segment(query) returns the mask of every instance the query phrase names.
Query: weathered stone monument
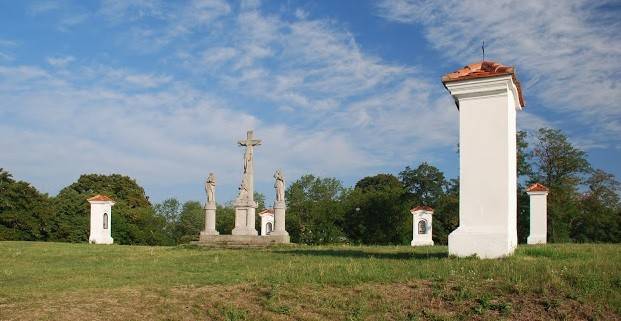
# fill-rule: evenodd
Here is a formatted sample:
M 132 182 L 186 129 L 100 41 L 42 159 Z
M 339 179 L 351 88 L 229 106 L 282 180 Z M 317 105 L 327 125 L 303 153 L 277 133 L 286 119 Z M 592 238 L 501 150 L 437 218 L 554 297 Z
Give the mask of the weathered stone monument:
M 472 64 L 444 76 L 441 80 L 454 99 L 459 111 L 460 192 L 459 213 L 459 227 L 449 235 L 449 254 L 462 257 L 476 255 L 482 258 L 497 258 L 512 254 L 517 244 L 517 198 L 516 187 L 517 183 L 516 154 L 516 111 L 521 110 L 524 105 L 520 85 L 513 68 L 489 61 Z
M 274 231 L 270 232 L 272 236 L 278 236 L 283 238 L 288 244 L 289 240 L 289 235 L 286 230 L 285 223 L 285 214 L 286 210 L 285 195 L 285 185 L 284 176 L 281 170 L 277 170 L 274 175 L 275 181 L 275 186 L 276 195 L 274 205 Z
M 285 218 L 284 177 L 279 169 L 275 175 L 276 200 L 274 204 L 274 213 L 271 223 L 270 231 L 266 233 L 267 224 L 262 221 L 261 236 L 259 236 L 255 226 L 255 213 L 258 205 L 254 200 L 254 179 L 253 175 L 254 147 L 262 144 L 260 140 L 253 138 L 253 131 L 248 131 L 245 140 L 238 141 L 238 146 L 245 146 L 242 181 L 239 187 L 239 192 L 234 202 L 235 214 L 235 225 L 232 231 L 232 235 L 219 235 L 215 228 L 216 224 L 215 175 L 211 172 L 205 184 L 205 189 L 207 196 L 207 202 L 205 206 L 205 229 L 200 233 L 198 242 L 192 242 L 199 245 L 223 247 L 258 247 L 291 242 L 289 236 L 285 229 Z
M 434 245 L 432 238 L 432 216 L 434 211 L 431 207 L 427 206 L 418 206 L 411 209 L 410 211 L 413 216 L 413 238 L 411 242 L 411 246 L 421 246 Z
M 207 196 L 207 201 L 204 208 L 205 210 L 205 229 L 199 234 L 204 235 L 218 235 L 219 233 L 216 229 L 216 207 L 215 195 L 216 179 L 214 174 L 210 173 L 206 181 L 205 185 L 205 189 Z
M 258 235 L 258 234 L 255 228 L 255 212 L 258 205 L 254 200 L 253 163 L 253 154 L 254 146 L 261 145 L 261 140 L 257 140 L 253 138 L 253 131 L 248 131 L 246 140 L 242 140 L 238 142 L 239 146 L 245 146 L 246 148 L 244 156 L 243 174 L 242 181 L 239 188 L 239 193 L 234 203 L 235 211 L 235 227 L 232 231 L 232 235 Z
M 548 188 L 543 185 L 538 183 L 534 183 L 526 190 L 530 198 L 530 233 L 527 239 L 527 244 L 547 244 L 547 196 L 549 191 Z
M 107 196 L 98 194 L 86 200 L 90 203 L 91 208 L 90 211 L 90 229 L 89 242 L 95 244 L 113 244 L 113 239 L 111 236 L 111 208 L 115 203 L 112 199 Z

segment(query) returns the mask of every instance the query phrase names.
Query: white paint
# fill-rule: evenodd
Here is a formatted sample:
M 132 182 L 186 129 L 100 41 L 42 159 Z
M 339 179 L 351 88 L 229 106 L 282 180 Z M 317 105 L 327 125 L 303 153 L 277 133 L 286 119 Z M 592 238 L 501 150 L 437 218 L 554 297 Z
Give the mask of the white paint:
M 413 238 L 411 242 L 411 246 L 419 246 L 434 245 L 432 238 L 432 217 L 433 211 L 421 209 L 416 210 L 412 210 L 411 212 L 413 215 Z M 421 229 L 424 229 L 424 233 L 421 233 Z
M 111 214 L 112 216 L 111 208 L 115 203 L 112 201 L 89 201 L 91 206 L 90 217 L 90 231 L 89 242 L 95 244 L 113 244 L 113 240 L 111 236 Z
M 547 198 L 548 192 L 542 191 L 532 192 L 527 192 L 530 197 L 530 234 L 527 238 L 527 244 L 547 244 Z
M 269 212 L 270 211 L 266 210 L 258 214 L 261 218 L 261 224 L 260 235 L 264 236 L 266 235 L 270 235 L 271 233 L 274 229 L 274 214 Z M 268 227 L 268 224 L 271 225 L 271 231 Z
M 449 235 L 449 254 L 461 257 L 476 255 L 482 258 L 496 258 L 511 255 L 517 245 L 516 144 L 516 110 L 521 110 L 516 87 L 510 75 L 448 82 L 446 87 L 458 102 L 460 111 L 460 197 L 459 212 L 460 226 Z

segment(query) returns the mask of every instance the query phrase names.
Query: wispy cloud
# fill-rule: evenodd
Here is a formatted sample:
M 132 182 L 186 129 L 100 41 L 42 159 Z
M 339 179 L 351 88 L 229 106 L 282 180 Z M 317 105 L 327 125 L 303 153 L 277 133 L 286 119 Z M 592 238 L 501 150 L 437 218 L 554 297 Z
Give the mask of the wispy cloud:
M 39 1 L 32 3 L 29 8 L 29 10 L 30 14 L 37 15 L 41 14 L 60 9 L 60 3 L 57 1 Z
M 504 1 L 491 3 L 476 1 L 432 1 L 388 0 L 378 4 L 378 14 L 392 21 L 423 26 L 426 38 L 440 53 L 455 63 L 463 64 L 480 59 L 480 42 L 485 39 L 489 59 L 516 65 L 526 88 L 527 102 L 529 95 L 536 95 L 543 104 L 538 106 L 550 112 L 569 114 L 568 120 L 576 125 L 589 127 L 593 124 L 599 124 L 592 132 L 592 139 L 598 141 L 608 140 L 611 135 L 621 138 L 621 130 L 610 123 L 618 122 L 621 117 L 621 109 L 617 108 L 621 97 L 620 83 L 621 74 L 621 22 L 618 18 L 619 10 L 608 8 L 606 3 L 586 1 Z
M 48 64 L 54 67 L 60 68 L 64 68 L 76 59 L 72 56 L 60 56 L 58 57 L 49 57 L 46 59 Z
M 206 31 L 206 27 L 218 19 L 229 14 L 232 7 L 224 0 L 193 0 L 184 5 L 179 5 L 173 2 L 158 0 L 123 1 L 117 0 L 107 0 L 102 2 L 99 14 L 111 23 L 118 24 L 149 19 L 155 22 L 148 25 L 134 24 L 125 37 L 125 42 L 136 50 L 146 52 L 155 51 L 167 46 L 175 40 L 196 31 Z

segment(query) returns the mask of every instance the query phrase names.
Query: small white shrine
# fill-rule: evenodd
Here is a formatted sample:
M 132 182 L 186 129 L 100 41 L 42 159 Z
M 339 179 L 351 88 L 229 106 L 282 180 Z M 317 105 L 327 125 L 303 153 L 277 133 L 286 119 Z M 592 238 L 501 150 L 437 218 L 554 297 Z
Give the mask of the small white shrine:
M 261 226 L 260 235 L 264 236 L 269 235 L 274 231 L 274 209 L 270 208 L 269 208 L 262 211 L 258 214 L 261 218 Z
M 461 257 L 476 255 L 481 258 L 498 258 L 512 254 L 517 245 L 517 190 L 516 113 L 525 106 L 520 85 L 517 79 L 514 68 L 490 61 L 471 64 L 442 77 L 442 82 L 453 98 L 459 111 L 459 178 L 459 227 L 448 236 L 449 254 Z
M 425 206 L 418 206 L 410 210 L 413 216 L 413 238 L 411 242 L 411 246 L 421 246 L 434 245 L 432 238 L 432 215 L 434 211 L 431 207 Z
M 547 196 L 549 191 L 548 188 L 541 184 L 535 183 L 530 186 L 526 191 L 530 198 L 530 234 L 527 238 L 527 244 L 546 244 L 547 240 Z
M 95 244 L 113 244 L 113 240 L 111 236 L 111 209 L 115 202 L 107 196 L 98 194 L 86 200 L 90 203 L 91 208 L 90 217 L 90 231 L 89 242 Z

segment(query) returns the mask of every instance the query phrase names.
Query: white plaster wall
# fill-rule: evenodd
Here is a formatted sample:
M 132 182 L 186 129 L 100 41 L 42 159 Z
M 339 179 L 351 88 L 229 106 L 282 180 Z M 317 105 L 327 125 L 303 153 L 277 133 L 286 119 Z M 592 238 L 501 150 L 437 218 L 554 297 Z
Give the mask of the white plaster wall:
M 111 234 L 112 224 L 111 226 L 112 208 L 113 202 L 105 201 L 96 201 L 90 202 L 91 206 L 90 219 L 90 231 L 89 242 L 97 244 L 113 244 L 113 240 Z M 104 213 L 108 213 L 107 218 L 108 228 L 104 229 L 103 221 Z
M 415 211 L 413 214 L 413 238 L 411 242 L 411 246 L 419 246 L 434 245 L 432 238 L 432 213 L 428 211 L 420 211 Z M 421 220 L 426 221 L 427 233 L 423 234 L 418 234 L 418 225 Z
M 482 258 L 492 258 L 505 256 L 512 253 L 517 244 L 516 145 L 516 108 L 515 89 L 510 76 L 487 79 L 466 80 L 455 84 L 448 83 L 447 88 L 459 99 L 460 127 L 460 226 L 449 235 L 449 254 L 459 256 L 477 255 Z
M 274 216 L 269 214 L 263 214 L 265 215 L 261 215 L 261 234 L 259 235 L 267 235 L 267 223 L 271 223 L 272 225 L 272 229 L 274 229 Z
M 529 192 L 530 200 L 530 233 L 527 239 L 527 244 L 547 244 L 547 192 Z

